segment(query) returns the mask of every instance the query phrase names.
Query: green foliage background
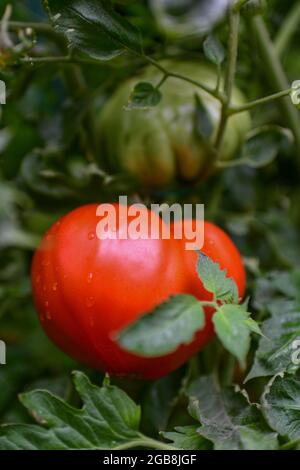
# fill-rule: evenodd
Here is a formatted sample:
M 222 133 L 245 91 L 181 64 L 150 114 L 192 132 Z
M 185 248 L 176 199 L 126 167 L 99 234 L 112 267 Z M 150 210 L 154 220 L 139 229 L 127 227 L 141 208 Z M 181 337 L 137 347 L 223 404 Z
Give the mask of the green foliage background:
M 0 338 L 7 343 L 7 365 L 0 367 L 0 423 L 33 423 L 32 419 L 20 404 L 17 394 L 41 388 L 57 395 L 76 407 L 82 402 L 70 379 L 70 371 L 80 367 L 99 386 L 103 380 L 102 375 L 76 364 L 51 344 L 40 328 L 31 298 L 30 265 L 32 254 L 45 230 L 58 218 L 73 208 L 85 203 L 115 200 L 119 194 L 140 195 L 145 201 L 178 202 L 205 202 L 207 217 L 228 231 L 239 247 L 248 269 L 248 292 L 254 317 L 262 323 L 263 333 L 271 335 L 275 351 L 281 350 L 297 338 L 300 321 L 299 309 L 300 217 L 300 196 L 299 175 L 300 161 L 291 139 L 282 139 L 275 160 L 261 168 L 239 166 L 218 172 L 207 181 L 192 185 L 180 185 L 161 191 L 147 191 L 125 174 L 110 175 L 101 165 L 101 151 L 97 147 L 97 134 L 91 116 L 97 117 L 103 105 L 119 83 L 143 69 L 144 61 L 127 52 L 111 61 L 82 65 L 49 63 L 38 65 L 11 63 L 0 69 L 0 78 L 6 82 L 8 91 L 7 104 L 1 107 L 0 148 Z M 195 432 L 195 418 L 201 420 L 201 411 L 188 409 L 188 398 L 181 390 L 187 383 L 202 380 L 201 387 L 217 393 L 208 375 L 214 369 L 221 368 L 229 356 L 214 343 L 192 363 L 156 383 L 111 380 L 142 406 L 141 428 L 149 437 L 158 438 L 158 431 L 162 431 L 179 446 L 202 448 L 223 448 L 224 444 L 216 434 L 216 424 L 210 416 L 200 439 Z M 115 2 L 115 9 L 142 31 L 147 54 L 160 58 L 167 56 L 198 58 L 202 53 L 203 36 L 183 39 L 167 37 L 158 26 L 146 1 Z M 248 360 L 247 370 L 243 372 L 236 366 L 233 380 L 242 387 L 247 374 L 253 379 L 245 385 L 252 400 L 258 400 L 268 380 L 280 372 L 295 373 L 288 361 L 290 349 L 285 350 L 279 361 L 272 361 L 273 348 L 263 339 L 254 338 Z M 247 19 L 243 19 L 241 26 L 237 79 L 237 83 L 250 101 L 273 93 L 267 73 L 253 42 Z M 265 413 L 271 429 L 259 428 L 265 439 L 265 448 L 276 448 L 273 433 L 279 432 L 281 446 L 300 437 L 300 428 L 291 432 L 288 419 L 300 419 L 299 412 L 283 420 L 277 406 L 277 418 L 270 412 Z M 253 128 L 267 125 L 287 127 L 278 100 L 252 110 Z M 18 1 L 13 0 L 13 21 L 32 22 L 49 21 L 39 0 Z M 282 62 L 290 82 L 300 78 L 300 34 L 298 28 L 283 55 Z M 271 36 L 275 37 L 284 18 L 297 2 L 283 2 L 269 1 L 266 17 Z M 257 436 L 251 440 L 248 427 L 236 417 L 236 433 L 230 442 L 232 448 L 255 447 L 260 440 Z M 46 35 L 38 34 L 35 49 L 38 56 L 60 56 L 59 43 Z M 279 376 L 270 396 L 285 409 L 284 387 Z M 214 31 L 225 46 L 228 32 L 226 22 L 220 21 Z M 249 419 L 246 424 L 253 429 L 261 419 L 255 411 L 248 409 Z M 224 413 L 232 414 L 232 390 L 225 400 Z M 299 386 L 298 376 L 286 378 L 293 391 Z M 285 329 L 280 315 L 286 315 L 290 322 Z M 172 434 L 175 426 L 188 426 L 176 434 Z M 239 405 L 241 409 L 248 406 L 241 395 Z M 7 2 L 2 2 L 0 12 L 2 17 Z M 293 405 L 295 409 L 300 396 L 295 394 Z M 189 432 L 194 438 L 182 444 Z M 12 30 L 12 40 L 18 41 Z

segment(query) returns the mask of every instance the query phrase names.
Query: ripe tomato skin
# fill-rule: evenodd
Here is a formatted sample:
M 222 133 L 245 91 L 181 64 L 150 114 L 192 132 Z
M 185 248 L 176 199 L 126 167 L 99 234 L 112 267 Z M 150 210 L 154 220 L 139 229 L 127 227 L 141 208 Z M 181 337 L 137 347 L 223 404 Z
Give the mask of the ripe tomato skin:
M 150 239 L 144 240 L 124 239 L 126 240 L 98 239 L 96 235 L 96 226 L 100 219 L 96 215 L 97 204 L 80 207 L 71 212 L 54 224 L 46 234 L 34 256 L 32 264 L 32 284 L 34 301 L 43 327 L 50 339 L 69 355 L 91 367 L 118 375 L 127 375 L 149 379 L 158 378 L 176 369 L 208 342 L 214 333 L 210 320 L 204 329 L 196 334 L 194 340 L 188 345 L 182 345 L 173 353 L 157 358 L 142 358 L 123 350 L 115 340 L 116 333 L 165 300 L 171 295 L 182 293 L 195 293 L 200 299 L 203 294 L 203 289 L 196 288 L 196 279 L 190 279 L 190 273 L 193 253 L 184 254 L 182 244 L 177 240 Z M 127 230 L 128 222 L 123 218 L 117 228 L 117 232 Z M 159 217 L 147 210 L 147 216 Z M 116 205 L 117 217 L 122 206 Z
M 96 215 L 97 205 L 87 205 L 74 210 L 52 226 L 42 241 L 34 257 L 32 265 L 32 281 L 34 301 L 43 327 L 49 337 L 66 353 L 89 366 L 115 374 L 133 375 L 146 378 L 155 378 L 166 374 L 186 361 L 200 346 L 194 342 L 190 345 L 182 346 L 175 352 L 161 358 L 142 358 L 128 353 L 120 348 L 114 339 L 115 333 L 134 321 L 142 314 L 152 309 L 171 295 L 185 291 L 185 278 L 183 270 L 181 253 L 176 242 L 172 240 L 108 240 L 100 240 L 96 237 L 95 230 L 99 219 Z M 116 230 L 120 231 L 127 227 L 125 220 Z M 115 206 L 118 214 L 120 206 Z

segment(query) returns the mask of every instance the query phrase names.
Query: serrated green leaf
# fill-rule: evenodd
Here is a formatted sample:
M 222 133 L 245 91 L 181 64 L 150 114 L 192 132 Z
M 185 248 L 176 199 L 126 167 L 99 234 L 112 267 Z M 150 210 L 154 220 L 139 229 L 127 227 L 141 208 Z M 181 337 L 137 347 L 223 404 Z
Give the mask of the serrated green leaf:
M 74 377 L 74 383 L 84 405 L 82 409 L 75 408 L 48 392 L 39 390 L 23 394 L 20 399 L 23 404 L 41 426 L 33 425 L 8 425 L 0 427 L 0 450 L 6 450 L 36 449 L 47 450 L 76 449 L 112 449 L 123 443 L 141 438 L 138 431 L 140 420 L 140 409 L 122 390 L 105 382 L 101 388 L 91 384 L 87 377 L 82 372 L 75 372 Z
M 135 85 L 134 91 L 133 90 L 128 103 L 126 107 L 127 110 L 136 109 L 148 109 L 149 107 L 153 107 L 158 105 L 162 98 L 162 93 L 149 82 L 140 82 Z
M 270 426 L 281 435 L 287 437 L 292 441 L 300 438 L 300 373 L 298 372 L 294 375 L 280 375 L 272 379 L 271 384 L 268 385 L 262 399 L 262 406 L 263 412 Z
M 171 298 L 157 307 L 151 314 L 147 314 L 143 316 L 136 322 L 120 333 L 118 340 L 121 346 L 125 349 L 138 355 L 146 357 L 158 357 L 173 352 L 182 344 L 189 344 L 193 339 L 195 333 L 203 328 L 205 323 L 205 319 L 203 310 L 198 300 L 192 296 L 188 295 L 178 295 Z
M 247 398 L 241 392 L 237 392 L 232 388 L 221 389 L 215 378 L 211 376 L 202 376 L 190 385 L 187 392 L 190 402 L 189 409 L 192 416 L 202 424 L 197 430 L 199 434 L 212 442 L 216 450 L 274 450 L 278 447 L 277 436 L 267 425 L 261 413 L 255 405 L 249 403 Z
M 225 304 L 218 308 L 217 312 L 213 315 L 213 321 L 216 333 L 218 337 L 226 349 L 237 358 L 242 368 L 245 368 L 246 364 L 246 359 L 250 346 L 250 332 L 253 331 L 253 325 L 249 326 L 247 322 L 249 319 L 249 314 L 243 307 L 239 305 Z
M 214 295 L 215 299 L 223 302 L 234 303 L 238 303 L 238 292 L 236 284 L 232 278 L 228 278 L 225 270 L 221 270 L 219 264 L 213 261 L 207 256 L 200 252 L 198 252 L 197 272 L 206 290 Z
M 300 338 L 300 309 L 296 307 L 294 301 L 283 299 L 273 300 L 269 307 L 271 317 L 264 321 L 262 325 L 262 332 L 265 337 L 260 338 L 259 346 L 255 354 L 254 362 L 248 375 L 246 381 L 259 377 L 263 377 L 275 375 L 280 372 L 287 371 L 291 372 L 299 369 L 300 365 L 292 361 L 294 351 L 293 346 L 295 341 Z
M 209 441 L 199 434 L 198 430 L 199 426 L 197 425 L 191 425 L 187 426 L 179 426 L 175 428 L 175 432 L 165 432 L 161 433 L 165 438 L 173 442 L 175 448 L 187 450 L 206 450 L 211 449 L 211 445 Z
M 262 332 L 257 322 L 251 318 L 250 317 L 245 320 L 245 323 L 251 331 L 261 336 L 263 336 Z
M 117 56 L 127 50 L 142 54 L 142 43 L 139 31 L 126 20 L 114 11 L 110 0 L 91 0 L 87 1 L 79 0 L 66 0 L 62 2 L 59 0 L 44 0 L 45 6 L 56 29 L 65 34 L 71 47 L 77 49 L 82 52 L 95 59 L 108 60 Z
M 213 63 L 217 65 L 221 65 L 225 58 L 225 50 L 223 46 L 219 40 L 214 36 L 213 35 L 209 35 L 205 40 L 203 44 L 203 50 L 206 57 Z

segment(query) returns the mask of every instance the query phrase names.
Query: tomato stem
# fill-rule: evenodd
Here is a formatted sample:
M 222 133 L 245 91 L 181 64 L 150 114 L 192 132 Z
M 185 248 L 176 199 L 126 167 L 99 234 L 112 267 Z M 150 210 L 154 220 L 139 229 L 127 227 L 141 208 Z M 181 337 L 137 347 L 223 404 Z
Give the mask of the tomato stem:
M 274 45 L 278 56 L 281 57 L 286 50 L 289 44 L 292 37 L 297 30 L 300 22 L 300 3 L 296 2 L 287 15 L 281 26 L 281 27 L 274 41 Z
M 229 8 L 229 28 L 230 28 L 228 44 L 228 62 L 226 70 L 224 89 L 225 96 L 225 100 L 222 105 L 220 121 L 215 143 L 215 147 L 217 151 L 215 154 L 214 164 L 216 164 L 223 141 L 229 115 L 228 111 L 231 101 L 232 89 L 233 89 L 236 71 L 236 67 L 238 50 L 238 42 L 239 28 L 240 16 L 239 11 L 233 8 Z
M 289 88 L 289 83 L 268 31 L 261 15 L 257 15 L 250 19 L 250 24 L 258 45 L 266 77 L 269 81 L 270 86 L 276 91 L 280 91 Z M 299 162 L 300 162 L 300 122 L 298 110 L 296 108 L 292 103 L 289 98 L 283 97 L 281 100 L 282 109 L 285 115 L 285 117 L 294 135 L 296 148 Z

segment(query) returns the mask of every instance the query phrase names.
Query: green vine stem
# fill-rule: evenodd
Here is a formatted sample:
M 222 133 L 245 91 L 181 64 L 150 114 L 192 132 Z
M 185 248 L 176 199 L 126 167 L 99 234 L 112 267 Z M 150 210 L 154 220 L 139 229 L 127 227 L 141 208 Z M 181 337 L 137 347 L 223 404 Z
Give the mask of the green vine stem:
M 168 70 L 164 67 L 158 62 L 152 58 L 148 56 L 144 57 L 147 62 L 151 64 L 163 73 L 162 83 L 163 82 L 169 78 L 176 78 L 180 80 L 185 81 L 194 85 L 199 88 L 200 88 L 213 96 L 217 99 L 222 102 L 224 102 L 224 96 L 217 90 L 203 83 L 186 76 L 176 73 L 174 73 Z
M 221 116 L 215 144 L 216 151 L 215 155 L 214 164 L 215 164 L 218 158 L 219 151 L 222 145 L 227 123 L 228 117 L 228 110 L 230 106 L 231 100 L 232 89 L 233 89 L 236 70 L 236 66 L 238 49 L 238 40 L 240 16 L 239 10 L 232 8 L 229 11 L 229 24 L 230 32 L 229 30 L 228 53 L 228 63 L 226 71 L 224 89 L 225 96 L 225 100 L 222 104 Z
M 247 111 L 260 105 L 268 103 L 279 99 L 283 97 L 288 96 L 292 91 L 292 87 L 287 89 L 267 96 L 247 103 L 245 105 L 237 106 L 232 106 L 228 109 L 228 113 L 229 115 L 233 115 L 242 112 Z
M 15 31 L 30 29 L 32 29 L 35 33 L 39 33 L 46 37 L 50 39 L 55 43 L 56 43 L 59 48 L 63 48 L 66 44 L 66 39 L 62 34 L 58 33 L 54 30 L 50 24 L 41 22 L 29 22 L 13 21 L 9 21 L 8 24 L 9 29 Z
M 254 37 L 255 36 L 264 67 L 265 73 L 270 85 L 274 90 L 276 92 L 289 88 L 289 83 L 270 37 L 263 19 L 260 15 L 250 19 L 250 23 Z M 300 122 L 298 110 L 296 108 L 288 97 L 281 98 L 282 108 L 286 119 L 294 135 L 296 148 L 299 164 L 300 167 Z
M 300 3 L 296 2 L 289 12 L 282 25 L 274 41 L 275 50 L 280 58 L 286 50 L 289 44 L 292 37 L 298 28 L 300 21 Z

